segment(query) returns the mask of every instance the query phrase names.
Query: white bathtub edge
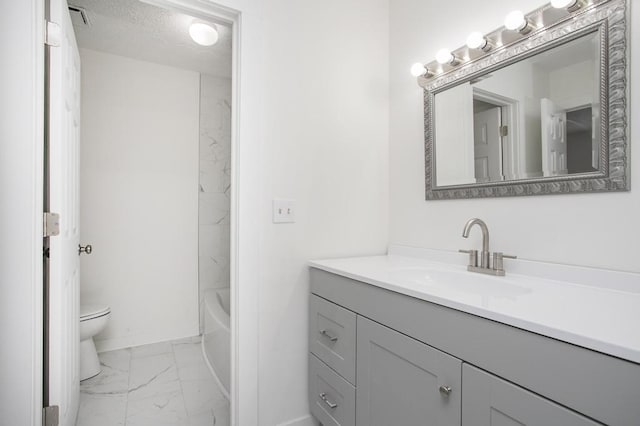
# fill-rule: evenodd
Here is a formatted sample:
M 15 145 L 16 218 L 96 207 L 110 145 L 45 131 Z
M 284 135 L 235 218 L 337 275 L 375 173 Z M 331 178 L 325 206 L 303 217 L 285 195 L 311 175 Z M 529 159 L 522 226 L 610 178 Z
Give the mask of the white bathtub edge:
M 212 375 L 219 389 L 223 394 L 228 401 L 230 401 L 230 396 L 215 372 L 207 356 L 205 345 L 203 337 L 201 340 L 201 345 L 202 355 L 208 368 Z

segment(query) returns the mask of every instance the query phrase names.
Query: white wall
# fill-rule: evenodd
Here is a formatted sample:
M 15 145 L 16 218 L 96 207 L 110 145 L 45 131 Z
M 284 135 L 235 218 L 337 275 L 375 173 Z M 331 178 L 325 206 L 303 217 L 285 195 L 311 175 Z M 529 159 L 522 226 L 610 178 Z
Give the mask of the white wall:
M 231 170 L 231 94 L 232 84 L 231 79 L 221 78 L 203 74 L 200 78 L 200 128 L 199 151 L 199 261 L 199 276 L 200 330 L 204 330 L 204 293 L 210 289 L 230 287 L 230 192 Z
M 595 60 L 587 60 L 581 62 L 557 69 L 548 73 L 548 79 L 549 91 L 552 95 L 551 99 L 562 108 L 566 109 L 580 107 L 599 103 L 599 91 L 595 90 L 590 93 L 585 93 L 584 87 L 599 87 L 599 82 L 595 81 L 597 67 Z
M 632 173 L 632 192 L 618 193 L 511 198 L 440 201 L 425 202 L 424 198 L 423 127 L 421 90 L 409 72 L 410 65 L 417 61 L 430 61 L 441 46 L 463 46 L 467 34 L 474 30 L 488 32 L 500 26 L 506 13 L 513 9 L 532 10 L 544 2 L 537 0 L 512 0 L 508 5 L 500 0 L 443 2 L 434 7 L 432 3 L 419 0 L 393 0 L 390 4 L 390 215 L 390 242 L 431 248 L 455 250 L 480 244 L 477 233 L 467 242 L 460 235 L 464 222 L 472 217 L 480 217 L 487 221 L 491 232 L 492 248 L 528 259 L 636 271 L 640 271 L 638 259 L 638 244 L 640 232 L 636 219 L 640 213 L 640 173 Z M 634 5 L 630 21 L 631 69 L 636 69 L 640 60 L 640 28 L 640 8 Z M 628 113 L 631 131 L 631 144 L 640 130 L 636 112 L 640 107 L 640 89 L 636 73 L 631 72 L 631 109 Z M 640 166 L 640 155 L 631 155 L 631 167 L 635 172 Z
M 197 280 L 198 232 L 199 74 L 174 68 L 83 49 L 81 53 L 82 69 L 81 241 L 93 245 L 94 251 L 90 256 L 83 256 L 81 266 L 81 303 L 94 303 L 110 305 L 112 312 L 111 319 L 105 331 L 95 339 L 99 350 L 138 345 L 198 334 L 198 284 Z
M 308 421 L 307 378 L 308 258 L 380 253 L 386 249 L 388 208 L 388 0 L 332 0 L 316 3 L 287 0 L 220 0 L 226 6 L 242 11 L 242 40 L 235 52 L 242 58 L 239 85 L 234 91 L 241 119 L 236 130 L 241 131 L 237 160 L 244 167 L 234 176 L 239 189 L 232 208 L 240 207 L 242 220 L 235 247 L 238 285 L 235 329 L 242 331 L 237 338 L 241 387 L 232 391 L 241 397 L 234 409 L 243 426 L 257 424 L 271 426 L 301 418 Z M 32 9 L 15 6 L 15 13 L 6 15 L 12 33 L 3 39 L 11 41 L 10 59 L 15 65 L 31 47 L 16 43 L 13 36 L 29 26 L 19 18 L 29 19 L 31 24 L 43 21 Z M 297 199 L 297 223 L 290 225 L 271 224 L 271 198 L 287 197 Z M 121 287 L 123 282 L 106 278 L 114 269 L 105 267 L 99 291 L 129 294 L 132 299 L 150 300 L 148 290 L 143 299 L 135 287 Z M 130 251 L 140 241 L 132 236 L 114 247 L 104 246 L 103 241 L 85 234 L 84 242 L 95 244 L 94 260 L 102 253 L 117 254 L 117 250 Z M 135 302 L 135 308 L 149 318 L 170 320 L 176 309 L 153 313 L 158 301 L 156 296 L 153 303 Z M 18 78 L 43 69 L 35 64 L 23 64 L 12 80 L 2 80 L 19 89 Z M 21 208 L 26 224 L 38 224 L 38 207 Z M 19 269 L 19 261 L 28 259 L 9 243 L 11 265 Z M 251 403 L 257 402 L 253 378 L 258 374 L 256 357 L 259 352 L 259 416 Z M 33 259 L 7 278 L 34 279 L 24 269 L 34 264 Z M 169 244 L 147 245 L 148 253 L 169 248 Z M 21 311 L 27 304 L 22 295 L 16 295 L 16 308 Z M 130 258 L 117 264 L 133 268 L 140 258 Z M 128 216 L 142 215 L 135 204 L 126 210 Z M 23 90 L 22 97 L 37 106 L 43 100 L 32 98 Z M 103 162 L 115 161 L 113 151 L 104 152 Z M 194 208 L 197 208 L 197 174 L 194 183 Z M 16 413 L 16 424 L 25 424 L 23 413 Z M 166 264 L 166 258 L 156 257 L 153 266 Z M 109 192 L 93 194 L 101 200 L 108 200 Z M 25 393 L 18 400 L 26 401 L 29 387 L 22 382 Z M 196 246 L 186 256 L 197 260 Z M 260 333 L 259 342 L 252 332 L 257 323 Z M 110 219 L 123 224 L 122 216 L 110 215 Z M 3 206 L 12 202 L 2 191 Z M 20 151 L 19 161 L 33 158 Z M 87 272 L 92 258 L 82 259 Z M 31 117 L 33 113 L 24 110 L 18 117 Z M 116 146 L 122 146 L 122 139 L 109 139 Z M 16 353 L 16 359 L 26 360 L 25 352 Z M 17 393 L 2 382 L 2 390 Z M 30 179 L 37 174 L 29 172 L 23 176 Z M 32 189 L 39 185 L 21 181 Z M 106 297 L 99 302 L 115 304 Z M 197 234 L 197 223 L 194 218 L 193 232 Z M 143 236 L 155 242 L 156 235 Z M 111 203 L 102 202 L 106 212 Z M 257 317 L 252 307 L 259 307 Z M 141 281 L 134 276 L 133 285 Z
M 261 227 L 259 292 L 259 425 L 274 426 L 308 415 L 307 391 L 308 323 L 308 259 L 315 258 L 384 253 L 387 241 L 388 199 L 388 0 L 329 0 L 321 2 L 302 2 L 294 0 L 259 0 L 264 4 L 263 29 L 265 66 L 252 72 L 262 75 L 264 83 L 261 109 L 264 121 L 262 138 L 261 209 L 255 216 Z M 296 224 L 271 224 L 271 203 L 273 198 L 296 199 Z
M 42 408 L 42 191 L 44 92 L 44 54 L 42 25 L 44 18 L 43 3 L 36 0 L 14 2 L 2 2 L 0 16 L 0 118 L 0 340 L 0 424 L 34 426 L 40 425 Z

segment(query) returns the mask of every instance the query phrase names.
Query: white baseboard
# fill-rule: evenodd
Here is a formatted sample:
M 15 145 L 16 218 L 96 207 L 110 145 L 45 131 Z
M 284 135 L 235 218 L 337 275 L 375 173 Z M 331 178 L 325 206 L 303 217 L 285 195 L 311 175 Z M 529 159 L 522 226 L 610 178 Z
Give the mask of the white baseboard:
M 311 415 L 307 415 L 284 423 L 279 424 L 278 426 L 318 426 L 319 424 Z

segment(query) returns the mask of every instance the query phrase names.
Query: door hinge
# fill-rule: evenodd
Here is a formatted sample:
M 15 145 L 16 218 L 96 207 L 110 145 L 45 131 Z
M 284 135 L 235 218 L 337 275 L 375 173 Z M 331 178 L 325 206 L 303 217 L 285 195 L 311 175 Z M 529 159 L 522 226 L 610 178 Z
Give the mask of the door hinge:
M 48 21 L 46 21 L 45 30 L 45 45 L 53 47 L 59 47 L 61 39 L 61 30 L 60 26 L 56 23 Z
M 501 137 L 505 137 L 508 136 L 508 126 L 505 125 L 500 127 L 500 135 Z
M 49 406 L 43 408 L 43 426 L 59 426 L 59 406 Z
M 57 236 L 60 232 L 60 215 L 56 213 L 46 212 L 45 211 L 43 221 L 43 236 L 46 237 Z

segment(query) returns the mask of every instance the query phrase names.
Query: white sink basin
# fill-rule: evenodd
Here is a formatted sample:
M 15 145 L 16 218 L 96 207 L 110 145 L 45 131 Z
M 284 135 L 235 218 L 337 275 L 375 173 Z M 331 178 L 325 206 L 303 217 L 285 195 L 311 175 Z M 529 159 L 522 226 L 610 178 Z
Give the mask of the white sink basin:
M 451 268 L 404 267 L 389 269 L 389 277 L 395 281 L 410 282 L 417 286 L 433 291 L 437 289 L 490 297 L 497 297 L 512 298 L 531 293 L 531 289 L 518 284 L 506 277 L 496 277 L 469 272 L 465 269 Z

